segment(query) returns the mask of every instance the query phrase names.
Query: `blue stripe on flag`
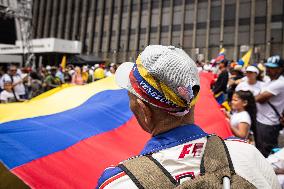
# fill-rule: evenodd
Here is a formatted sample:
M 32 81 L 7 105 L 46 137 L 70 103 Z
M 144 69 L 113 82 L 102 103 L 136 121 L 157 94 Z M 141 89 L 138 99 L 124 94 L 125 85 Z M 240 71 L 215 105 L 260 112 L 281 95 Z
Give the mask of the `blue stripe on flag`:
M 33 160 L 50 154 L 67 148 L 72 145 L 82 140 L 114 129 L 126 123 L 133 115 L 129 108 L 129 102 L 126 90 L 107 90 L 96 94 L 80 106 L 63 112 L 50 115 L 14 121 L 0 124 L 0 160 L 11 169 Z

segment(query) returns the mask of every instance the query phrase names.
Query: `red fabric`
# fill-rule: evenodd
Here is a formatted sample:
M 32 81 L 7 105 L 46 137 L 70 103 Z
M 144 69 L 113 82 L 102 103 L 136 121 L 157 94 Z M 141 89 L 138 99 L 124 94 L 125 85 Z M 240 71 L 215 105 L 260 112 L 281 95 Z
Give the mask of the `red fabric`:
M 127 123 L 114 130 L 84 140 L 66 149 L 33 161 L 16 168 L 11 171 L 14 173 L 27 183 L 33 188 L 50 189 L 61 189 L 70 188 L 83 189 L 94 188 L 96 185 L 99 177 L 105 168 L 111 165 L 115 165 L 121 161 L 135 155 L 139 154 L 146 142 L 151 136 L 142 130 L 133 116 Z
M 195 118 L 196 124 L 200 126 L 205 132 L 210 133 L 214 133 L 218 135 L 223 138 L 226 138 L 233 135 L 230 129 L 229 124 L 225 117 L 224 112 L 220 111 L 220 107 L 213 95 L 213 94 L 210 89 L 210 85 L 213 79 L 214 79 L 214 75 L 212 73 L 208 73 L 202 72 L 200 75 L 201 88 L 200 92 L 200 96 L 197 102 L 195 109 Z
M 32 188 L 51 189 L 49 188 L 56 189 L 71 188 L 82 189 L 94 188 L 96 185 L 99 177 L 105 168 L 111 165 L 115 165 L 121 161 L 139 153 L 143 148 L 146 142 L 151 136 L 142 130 L 133 116 L 127 123 L 114 130 L 88 138 L 64 150 L 49 155 L 18 167 L 12 170 L 12 172 L 21 178 L 25 182 L 29 184 Z M 220 110 L 218 105 L 210 91 L 210 84 L 212 80 L 212 74 L 208 73 L 201 73 L 201 86 L 200 97 L 196 105 L 196 109 L 195 114 L 196 124 L 201 126 L 207 133 L 215 133 L 223 138 L 231 136 L 231 132 L 223 114 Z

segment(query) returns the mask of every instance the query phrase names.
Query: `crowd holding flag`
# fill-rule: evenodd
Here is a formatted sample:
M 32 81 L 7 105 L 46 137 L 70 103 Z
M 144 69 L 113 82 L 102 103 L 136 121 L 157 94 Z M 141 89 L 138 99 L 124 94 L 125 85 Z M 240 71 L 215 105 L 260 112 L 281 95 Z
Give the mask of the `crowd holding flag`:
M 28 185 L 33 188 L 77 188 L 94 188 L 98 178 L 102 171 L 111 164 L 115 164 L 128 157 L 138 154 L 147 140 L 149 139 L 149 135 L 142 131 L 129 108 L 128 96 L 126 91 L 118 88 L 115 83 L 113 77 L 111 77 L 83 86 L 69 86 L 56 90 L 48 95 L 43 95 L 34 100 L 23 103 L 4 104 L 0 104 L 0 120 L 1 124 L 0 131 L 0 160 L 9 170 L 20 178 Z M 215 133 L 224 138 L 226 138 L 232 135 L 224 116 L 220 110 L 218 105 L 210 92 L 210 84 L 213 77 L 211 73 L 201 73 L 201 87 L 200 98 L 197 103 L 196 113 L 195 117 L 199 125 L 206 131 L 210 133 Z M 202 111 L 207 108 L 206 112 Z
M 91 81 L 97 81 L 84 85 L 75 85 L 67 82 L 61 85 L 22 103 L 16 103 L 0 104 L 0 188 L 20 188 L 24 187 L 39 188 L 94 188 L 100 175 L 106 167 L 119 162 L 128 157 L 138 154 L 150 136 L 141 129 L 129 107 L 129 102 L 127 92 L 116 85 L 112 76 L 105 78 L 105 70 L 97 65 L 91 69 L 82 71 L 92 77 Z M 228 118 L 221 110 L 222 106 L 227 112 L 234 112 L 228 93 L 230 82 L 236 76 L 234 83 L 241 82 L 244 76 L 242 72 L 253 70 L 248 68 L 254 66 L 259 69 L 256 73 L 264 72 L 265 68 L 262 64 L 251 64 L 250 60 L 253 52 L 250 48 L 239 61 L 227 61 L 226 56 L 226 48 L 221 48 L 216 58 L 209 63 L 209 71 L 204 69 L 200 72 L 201 84 L 200 96 L 195 109 L 195 121 L 206 133 L 214 133 L 224 138 L 228 138 L 233 135 Z M 62 71 L 74 76 L 74 69 L 67 65 L 67 57 L 63 56 L 56 75 Z M 63 74 L 64 80 L 68 82 L 68 78 Z M 240 72 L 240 77 L 235 75 Z

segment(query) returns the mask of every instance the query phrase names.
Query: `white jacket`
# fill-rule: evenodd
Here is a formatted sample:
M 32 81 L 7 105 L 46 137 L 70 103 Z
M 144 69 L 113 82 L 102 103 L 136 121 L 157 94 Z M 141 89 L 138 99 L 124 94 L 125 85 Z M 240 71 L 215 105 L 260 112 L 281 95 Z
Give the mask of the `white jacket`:
M 181 183 L 188 179 L 192 179 L 200 173 L 200 164 L 207 141 L 207 134 L 198 127 L 194 125 L 189 125 L 185 126 L 181 126 L 166 133 L 161 134 L 154 137 L 148 142 L 141 154 L 142 155 L 153 153 L 152 155 L 177 181 Z M 271 166 L 255 147 L 235 138 L 233 139 L 227 139 L 225 142 L 229 151 L 236 173 L 246 179 L 258 188 L 269 189 L 281 189 L 276 176 Z M 100 189 L 131 189 L 137 188 L 130 178 L 118 167 L 107 168 L 99 180 L 97 188 Z

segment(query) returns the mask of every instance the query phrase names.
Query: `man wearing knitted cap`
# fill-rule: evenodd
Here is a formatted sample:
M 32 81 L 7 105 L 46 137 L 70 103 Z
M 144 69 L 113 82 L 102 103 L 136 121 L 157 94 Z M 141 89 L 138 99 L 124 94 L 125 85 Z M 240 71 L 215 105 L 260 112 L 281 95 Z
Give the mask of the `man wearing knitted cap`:
M 206 164 L 202 160 L 208 140 L 210 139 L 207 134 L 194 124 L 194 105 L 198 96 L 200 85 L 197 68 L 193 60 L 181 49 L 170 46 L 150 45 L 140 54 L 135 63 L 124 63 L 118 68 L 115 76 L 118 85 L 129 91 L 130 107 L 143 130 L 151 134 L 152 138 L 148 142 L 139 156 L 123 162 L 117 166 L 106 169 L 98 182 L 97 188 L 101 189 L 118 188 L 175 188 L 173 187 L 165 187 L 165 183 L 175 186 L 192 179 L 195 181 L 204 170 L 203 164 Z M 243 142 L 229 141 L 225 141 L 233 167 L 230 171 L 239 174 L 250 183 L 258 188 L 280 188 L 276 177 L 272 169 L 261 154 L 252 146 Z M 160 171 L 152 171 L 155 165 Z M 135 159 L 140 159 L 139 163 L 135 164 Z

